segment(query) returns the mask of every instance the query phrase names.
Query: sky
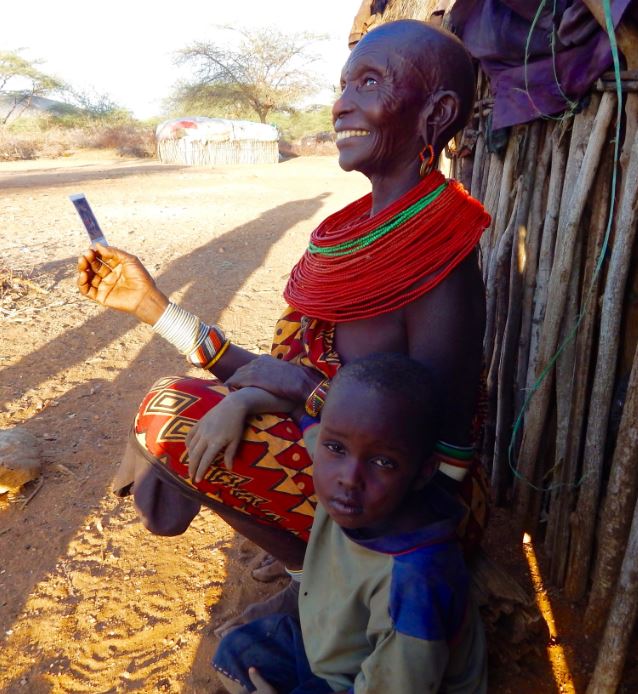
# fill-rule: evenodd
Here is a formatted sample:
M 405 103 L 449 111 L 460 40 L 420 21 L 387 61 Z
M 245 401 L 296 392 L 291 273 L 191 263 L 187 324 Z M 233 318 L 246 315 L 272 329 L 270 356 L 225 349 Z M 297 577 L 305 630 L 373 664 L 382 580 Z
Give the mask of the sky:
M 173 65 L 174 53 L 195 40 L 210 40 L 216 24 L 245 28 L 274 26 L 285 32 L 308 31 L 331 36 L 316 48 L 321 57 L 315 68 L 328 84 L 338 84 L 341 67 L 348 56 L 347 37 L 361 0 L 321 0 L 315 3 L 304 0 L 272 0 L 268 2 L 253 0 L 189 0 L 175 4 L 148 0 L 113 0 L 91 3 L 81 0 L 24 0 L 4 4 L 0 26 L 0 51 L 23 49 L 20 54 L 30 60 L 40 60 L 39 69 L 72 85 L 75 89 L 95 94 L 107 94 L 116 104 L 132 111 L 136 117 L 144 119 L 161 114 L 161 102 L 171 91 L 172 86 L 180 76 L 187 76 L 183 69 Z M 325 91 L 316 101 L 328 101 L 329 94 Z

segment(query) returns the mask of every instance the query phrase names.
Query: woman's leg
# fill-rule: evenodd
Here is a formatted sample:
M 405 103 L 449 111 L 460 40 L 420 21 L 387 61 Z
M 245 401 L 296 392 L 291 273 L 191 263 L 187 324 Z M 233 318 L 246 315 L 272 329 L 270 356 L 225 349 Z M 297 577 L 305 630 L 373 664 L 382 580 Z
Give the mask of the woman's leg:
M 161 482 L 174 487 L 187 498 L 184 504 L 203 504 L 213 509 L 237 531 L 292 567 L 300 565 L 314 515 L 315 500 L 312 476 L 312 462 L 304 444 L 301 432 L 295 422 L 285 415 L 266 414 L 250 417 L 231 469 L 216 459 L 200 482 L 192 482 L 188 470 L 188 455 L 185 439 L 192 426 L 223 399 L 228 390 L 216 381 L 188 378 L 164 378 L 153 386 L 140 406 L 126 456 L 135 458 L 135 475 L 161 478 Z M 145 505 L 156 515 L 171 506 L 170 500 L 162 498 L 153 504 L 154 481 L 147 483 L 151 494 L 146 494 Z M 184 514 L 188 523 L 196 513 L 189 509 Z M 126 480 L 120 480 L 120 488 L 126 488 Z M 153 532 L 155 524 L 150 521 L 147 526 Z M 138 463 L 140 457 L 147 465 Z
M 249 540 L 284 563 L 289 568 L 295 570 L 301 568 L 305 554 L 306 542 L 287 530 L 260 522 L 251 516 L 203 495 L 198 498 L 198 491 L 181 484 L 178 478 L 153 463 L 141 449 L 135 437 L 131 436 L 123 459 L 128 465 L 133 484 L 132 488 L 136 509 L 145 527 L 152 533 L 163 536 L 172 536 L 184 533 L 204 503 L 235 530 Z
M 289 532 L 259 523 L 250 517 L 231 508 L 226 507 L 221 504 L 211 506 L 219 516 L 235 530 L 258 546 L 284 563 L 286 567 L 292 570 L 297 570 L 302 568 L 305 551 L 307 544 Z

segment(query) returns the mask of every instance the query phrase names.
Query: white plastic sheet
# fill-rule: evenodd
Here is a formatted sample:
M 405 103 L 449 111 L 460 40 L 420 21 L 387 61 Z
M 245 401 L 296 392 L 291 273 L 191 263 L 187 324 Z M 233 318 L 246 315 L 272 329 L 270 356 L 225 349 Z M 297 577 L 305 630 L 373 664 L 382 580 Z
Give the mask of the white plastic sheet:
M 193 142 L 220 142 L 243 141 L 277 142 L 280 135 L 274 126 L 248 121 L 194 116 L 168 120 L 159 124 L 156 129 L 156 137 L 158 141 L 187 139 Z

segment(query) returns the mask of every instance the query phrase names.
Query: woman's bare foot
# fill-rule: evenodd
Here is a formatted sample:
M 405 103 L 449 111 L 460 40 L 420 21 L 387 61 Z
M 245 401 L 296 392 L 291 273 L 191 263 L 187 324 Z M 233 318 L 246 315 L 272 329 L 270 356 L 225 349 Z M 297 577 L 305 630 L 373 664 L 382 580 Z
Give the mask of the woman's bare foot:
M 257 567 L 251 571 L 251 574 L 254 579 L 261 582 L 268 583 L 285 576 L 286 576 L 285 565 L 270 554 L 265 554 Z

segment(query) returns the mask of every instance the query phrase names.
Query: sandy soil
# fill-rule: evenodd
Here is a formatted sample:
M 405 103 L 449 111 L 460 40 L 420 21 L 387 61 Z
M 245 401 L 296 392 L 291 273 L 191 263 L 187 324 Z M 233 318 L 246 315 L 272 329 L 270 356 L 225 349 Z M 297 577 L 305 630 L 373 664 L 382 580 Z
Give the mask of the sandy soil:
M 74 260 L 85 245 L 84 233 L 67 195 L 86 192 L 110 242 L 139 255 L 166 292 L 189 309 L 222 325 L 235 342 L 251 350 L 268 351 L 272 326 L 283 305 L 281 293 L 288 271 L 304 248 L 309 231 L 323 217 L 368 189 L 363 177 L 341 173 L 332 158 L 301 158 L 278 165 L 204 170 L 109 158 L 103 154 L 61 160 L 0 165 L 0 237 L 5 281 L 0 294 L 0 428 L 23 426 L 42 441 L 44 466 L 41 488 L 32 482 L 18 497 L 0 496 L 0 692 L 221 692 L 208 663 L 217 643 L 211 631 L 221 619 L 280 586 L 255 583 L 249 573 L 261 554 L 205 510 L 183 536 L 168 539 L 153 537 L 139 525 L 130 501 L 117 499 L 108 491 L 134 411 L 147 387 L 160 375 L 186 373 L 187 367 L 168 345 L 126 316 L 105 311 L 76 294 Z M 492 666 L 492 691 L 544 692 L 559 691 L 547 662 L 545 644 L 538 644 L 538 654 L 517 667 Z M 520 546 L 512 545 L 501 553 L 523 581 L 527 579 Z M 492 543 L 501 548 L 512 542 L 508 520 L 497 517 Z M 575 678 L 584 667 L 576 656 L 577 640 L 564 639 Z

